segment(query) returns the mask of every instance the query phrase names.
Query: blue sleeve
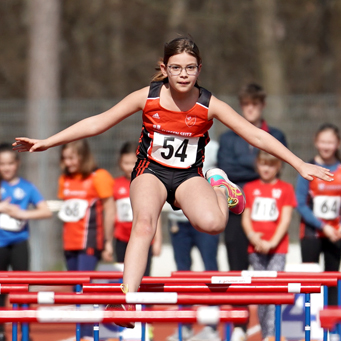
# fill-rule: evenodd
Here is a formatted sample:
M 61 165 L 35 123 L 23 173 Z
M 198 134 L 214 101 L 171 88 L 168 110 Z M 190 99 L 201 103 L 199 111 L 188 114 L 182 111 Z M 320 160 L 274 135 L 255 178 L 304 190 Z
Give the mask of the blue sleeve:
M 298 176 L 296 187 L 297 210 L 301 216 L 305 223 L 309 224 L 317 229 L 322 230 L 323 224 L 313 213 L 313 212 L 307 203 L 307 198 L 309 194 L 309 181 L 300 176 Z
M 246 148 L 250 148 L 246 141 L 231 132 L 229 132 L 221 135 L 219 143 L 219 147 L 217 157 L 217 166 L 226 172 L 231 181 L 239 183 L 240 182 L 246 182 L 254 180 L 259 177 L 255 170 L 254 164 L 256 155 L 256 149 L 251 152 L 248 150 L 244 150 L 244 144 Z M 237 153 L 236 148 L 239 152 Z
M 36 206 L 39 202 L 44 201 L 44 199 L 43 197 L 36 187 L 32 184 L 31 183 L 30 196 L 30 203 Z
M 281 130 L 274 128 L 270 128 L 270 129 L 269 133 L 274 137 L 286 147 L 288 148 L 288 147 L 285 135 L 284 134 Z

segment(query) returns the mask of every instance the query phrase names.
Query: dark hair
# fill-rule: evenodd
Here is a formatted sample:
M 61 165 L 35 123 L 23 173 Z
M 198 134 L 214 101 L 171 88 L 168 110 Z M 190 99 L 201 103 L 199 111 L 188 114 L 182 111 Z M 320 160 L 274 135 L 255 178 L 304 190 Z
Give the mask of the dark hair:
M 134 142 L 130 142 L 128 141 L 123 144 L 120 150 L 120 154 L 119 152 L 120 158 L 123 155 L 127 154 L 136 153 L 137 147 L 138 149 L 138 144 Z
M 315 134 L 315 139 L 317 139 L 318 135 L 323 132 L 329 130 L 333 132 L 338 140 L 339 141 L 341 141 L 341 137 L 339 129 L 337 126 L 331 123 L 323 123 L 318 129 Z M 335 152 L 334 156 L 335 156 L 337 160 L 341 161 L 341 157 L 340 156 L 338 148 Z
M 15 158 L 15 160 L 19 161 L 19 153 L 14 151 L 12 146 L 11 144 L 6 142 L 2 142 L 1 144 L 0 142 L 0 153 L 7 152 L 9 152 L 13 154 Z
M 77 154 L 80 158 L 80 172 L 83 178 L 87 177 L 94 171 L 98 168 L 92 153 L 91 152 L 90 147 L 86 139 L 81 139 L 83 140 L 74 141 L 66 144 L 62 146 L 60 156 L 60 160 L 63 173 L 67 175 L 71 175 L 68 171 L 63 162 L 63 158 L 62 153 L 66 148 L 70 148 L 74 149 Z
M 243 101 L 248 101 L 265 103 L 266 95 L 266 94 L 263 88 L 258 84 L 254 83 L 250 83 L 250 84 L 245 85 L 240 91 L 238 95 L 239 101 L 241 103 L 245 102 Z
M 160 81 L 167 77 L 165 77 L 160 70 L 160 64 L 164 64 L 167 65 L 170 57 L 185 52 L 193 56 L 197 59 L 197 64 L 201 66 L 202 60 L 200 54 L 199 48 L 194 42 L 191 37 L 186 36 L 182 36 L 174 39 L 164 45 L 164 53 L 163 58 L 160 59 L 156 68 L 157 72 L 152 79 L 152 81 Z

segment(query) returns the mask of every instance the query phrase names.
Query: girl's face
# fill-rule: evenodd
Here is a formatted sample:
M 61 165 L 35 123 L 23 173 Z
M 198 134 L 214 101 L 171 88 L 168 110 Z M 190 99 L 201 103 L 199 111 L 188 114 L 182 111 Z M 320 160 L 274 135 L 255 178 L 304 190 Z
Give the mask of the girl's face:
M 19 162 L 15 157 L 14 153 L 9 151 L 5 151 L 1 153 L 0 154 L 0 176 L 3 180 L 8 181 L 10 181 L 16 178 L 18 169 L 19 167 Z
M 119 165 L 124 174 L 124 176 L 128 179 L 129 179 L 131 178 L 131 174 L 135 165 L 137 158 L 135 153 L 128 153 L 130 154 L 125 154 L 121 155 Z
M 265 160 L 257 160 L 257 170 L 259 174 L 262 181 L 266 183 L 270 183 L 277 179 L 277 176 L 279 172 L 281 167 L 281 163 L 279 162 L 272 163 Z
M 62 161 L 66 168 L 68 172 L 68 173 L 73 174 L 78 173 L 80 170 L 81 159 L 80 158 L 76 151 L 72 148 L 68 147 L 62 151 Z
M 317 150 L 320 157 L 325 161 L 331 160 L 335 158 L 335 153 L 338 149 L 340 146 L 340 142 L 335 134 L 332 130 L 327 130 L 320 132 L 317 136 L 315 140 L 315 146 Z
M 161 69 L 164 76 L 168 77 L 169 82 L 170 86 L 180 92 L 187 92 L 193 88 L 199 76 L 201 69 L 201 65 L 198 65 L 197 60 L 195 57 L 185 52 L 174 55 L 169 58 L 167 65 L 161 64 Z

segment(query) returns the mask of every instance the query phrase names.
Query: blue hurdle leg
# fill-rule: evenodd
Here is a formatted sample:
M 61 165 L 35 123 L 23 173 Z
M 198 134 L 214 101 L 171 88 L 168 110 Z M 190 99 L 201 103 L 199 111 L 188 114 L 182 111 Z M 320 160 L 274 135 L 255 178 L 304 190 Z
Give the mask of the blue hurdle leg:
M 311 306 L 310 295 L 311 294 L 307 293 L 305 295 L 305 341 L 310 341 L 311 337 Z
M 231 335 L 231 330 L 232 328 L 231 323 L 226 323 L 225 326 L 225 339 L 226 341 L 230 341 Z
M 76 341 L 80 341 L 81 339 L 81 327 L 80 323 L 77 323 L 76 326 Z M 77 284 L 76 287 L 76 293 L 80 293 L 82 290 L 82 288 L 80 284 Z M 80 307 L 80 305 L 76 305 L 76 307 Z
M 95 323 L 93 326 L 93 333 L 94 341 L 99 341 L 99 323 Z M 99 308 L 100 308 L 98 304 L 95 304 L 94 306 L 94 310 L 99 310 Z
M 341 307 L 341 280 L 339 279 L 338 278 L 337 285 L 337 297 L 338 303 L 337 301 L 338 307 Z M 337 325 L 337 332 L 339 336 L 339 340 L 341 340 L 341 325 L 339 322 Z
M 22 341 L 29 341 L 29 324 L 27 323 L 22 323 L 21 326 L 22 337 Z M 22 307 L 24 309 L 28 309 L 28 304 L 23 304 Z
M 326 307 L 328 304 L 328 288 L 327 286 L 323 286 L 323 307 Z M 328 331 L 329 330 L 325 329 L 323 331 L 323 341 L 327 341 L 328 339 Z
M 145 341 L 146 339 L 146 323 L 141 323 L 141 341 Z M 141 309 L 142 310 L 144 310 L 144 306 L 142 304 Z
M 281 337 L 281 305 L 275 305 L 275 341 L 280 341 Z
M 12 323 L 12 341 L 17 341 L 18 339 L 18 323 L 14 322 L 16 323 Z M 18 308 L 18 304 L 13 304 L 12 308 L 13 310 L 17 310 Z

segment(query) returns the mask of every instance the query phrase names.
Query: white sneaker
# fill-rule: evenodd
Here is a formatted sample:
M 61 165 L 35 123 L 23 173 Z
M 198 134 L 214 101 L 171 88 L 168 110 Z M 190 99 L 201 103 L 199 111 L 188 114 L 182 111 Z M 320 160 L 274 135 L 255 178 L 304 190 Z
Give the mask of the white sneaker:
M 200 332 L 196 334 L 187 341 L 221 341 L 221 339 L 218 330 L 216 330 L 209 326 L 205 326 Z
M 193 329 L 187 326 L 182 326 L 182 340 L 185 341 L 189 340 L 193 335 Z M 167 341 L 179 341 L 179 332 L 178 327 L 176 330 L 171 336 L 167 337 Z
M 240 327 L 235 327 L 233 330 L 230 341 L 246 341 L 246 334 L 242 328 Z

